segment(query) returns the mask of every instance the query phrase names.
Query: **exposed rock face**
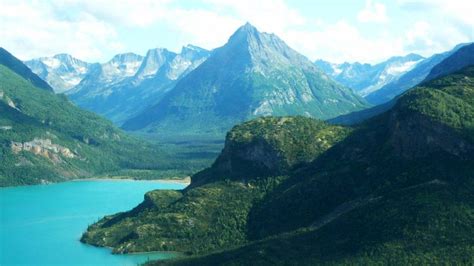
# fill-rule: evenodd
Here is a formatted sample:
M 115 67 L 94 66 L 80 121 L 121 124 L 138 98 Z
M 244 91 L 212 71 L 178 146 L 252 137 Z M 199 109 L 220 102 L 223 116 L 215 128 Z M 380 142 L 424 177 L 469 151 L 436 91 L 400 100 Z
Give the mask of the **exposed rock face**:
M 211 168 L 193 176 L 190 188 L 214 181 L 214 176 L 236 180 L 246 180 L 257 179 L 270 176 L 283 176 L 288 174 L 294 167 L 311 161 L 349 134 L 350 129 L 326 124 L 324 122 L 300 116 L 295 117 L 264 117 L 252 120 L 234 127 L 227 135 L 224 149 Z
M 11 148 L 12 152 L 16 154 L 22 151 L 27 151 L 33 153 L 33 154 L 42 156 L 49 159 L 55 163 L 63 162 L 59 156 L 60 155 L 65 158 L 75 158 L 78 156 L 68 148 L 62 146 L 57 144 L 52 143 L 51 139 L 46 139 L 34 138 L 34 140 L 27 142 L 17 142 L 11 141 Z
M 34 73 L 51 85 L 56 93 L 63 93 L 69 90 L 78 84 L 86 75 L 91 68 L 92 64 L 82 61 L 67 54 L 58 54 L 52 57 L 43 57 L 30 60 L 24 62 Z
M 301 115 L 323 119 L 330 118 L 367 107 L 367 103 L 351 90 L 332 80 L 305 57 L 294 50 L 274 34 L 260 32 L 250 24 L 246 24 L 237 30 L 223 47 L 215 49 L 207 60 L 177 82 L 175 87 L 160 100 L 124 123 L 123 128 L 127 130 L 141 130 L 163 134 L 196 135 L 222 135 L 235 125 L 259 116 L 276 116 Z
M 391 117 L 390 127 L 392 132 L 391 143 L 398 155 L 410 159 L 425 157 L 431 153 L 440 152 L 445 152 L 452 155 L 463 158 L 470 154 L 474 154 L 474 146 L 468 142 L 451 128 L 445 125 L 433 121 L 427 117 L 420 114 L 413 115 L 408 119 L 397 119 L 398 113 L 394 112 Z
M 219 171 L 226 172 L 238 172 L 240 167 L 246 164 L 255 168 L 260 169 L 273 174 L 281 173 L 283 169 L 288 167 L 288 164 L 284 162 L 282 155 L 263 138 L 259 138 L 247 143 L 239 143 L 234 140 L 227 138 L 224 150 L 223 150 L 221 155 L 215 165 Z

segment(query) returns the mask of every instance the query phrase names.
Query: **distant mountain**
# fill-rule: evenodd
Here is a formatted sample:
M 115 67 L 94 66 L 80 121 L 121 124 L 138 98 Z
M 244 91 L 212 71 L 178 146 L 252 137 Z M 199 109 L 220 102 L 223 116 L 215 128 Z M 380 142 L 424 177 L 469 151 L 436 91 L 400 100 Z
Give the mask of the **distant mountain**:
M 375 65 L 357 63 L 349 63 L 335 64 L 322 60 L 318 60 L 314 63 L 331 77 L 342 84 L 354 90 L 363 97 L 370 93 L 376 91 L 385 85 L 398 79 L 402 75 L 412 69 L 425 58 L 416 54 L 409 54 L 405 56 L 397 56 Z
M 439 64 L 432 68 L 429 74 L 424 81 L 429 81 L 436 78 L 447 75 L 466 67 L 467 66 L 474 65 L 474 43 L 472 43 L 462 47 L 456 51 L 451 55 L 443 60 Z
M 59 54 L 52 57 L 43 57 L 26 61 L 24 63 L 36 74 L 51 85 L 56 93 L 62 93 L 68 91 L 79 83 L 87 74 L 91 66 L 91 64 L 75 58 L 67 54 Z
M 0 46 L 0 59 L 1 64 L 8 68 L 20 76 L 24 79 L 29 81 L 35 86 L 44 90 L 53 92 L 53 88 L 46 82 L 33 73 L 33 72 L 18 59 L 12 55 L 6 50 Z
M 416 65 L 415 67 L 392 82 L 387 84 L 378 90 L 371 93 L 364 97 L 366 100 L 375 105 L 384 103 L 389 101 L 401 94 L 407 90 L 417 85 L 425 79 L 428 75 L 433 67 L 434 67 L 466 44 L 459 44 L 451 50 L 440 54 L 436 54 L 424 60 Z
M 151 169 L 160 165 L 160 153 L 155 147 L 137 140 L 128 136 L 110 122 L 90 112 L 82 110 L 74 105 L 63 95 L 56 95 L 48 85 L 32 72 L 20 61 L 6 51 L 2 49 L 0 54 L 0 186 L 21 185 L 55 182 L 91 176 L 111 171 L 126 169 L 142 168 Z M 44 85 L 48 90 L 39 88 L 36 84 Z
M 424 80 L 419 83 L 420 85 L 433 79 L 450 74 L 467 66 L 474 65 L 474 59 L 473 55 L 474 49 L 474 44 L 464 46 L 460 46 L 459 50 L 455 51 L 449 55 L 442 61 L 431 69 L 430 73 Z M 397 100 L 403 93 L 400 95 L 396 95 L 393 99 L 370 108 L 365 109 L 361 111 L 354 112 L 328 120 L 328 122 L 338 124 L 351 125 L 363 122 L 363 121 L 389 110 L 395 104 Z M 433 61 L 431 59 L 427 62 L 419 63 L 424 66 L 421 70 L 426 70 L 433 62 L 440 59 L 437 55 Z M 410 73 L 409 77 L 416 77 L 418 81 L 421 76 L 415 76 L 421 73 L 420 72 Z M 402 77 L 400 78 L 406 81 L 408 77 Z
M 367 107 L 366 102 L 347 88 L 333 81 L 306 58 L 287 46 L 283 41 L 273 34 L 261 33 L 249 23 L 237 30 L 223 47 L 215 49 L 207 60 L 177 83 L 173 90 L 166 94 L 160 102 L 124 123 L 123 128 L 129 130 L 142 130 L 164 134 L 181 134 L 202 135 L 213 134 L 222 135 L 235 124 L 253 117 L 273 115 L 303 115 L 321 118 L 329 118 Z
M 119 54 L 115 56 L 109 61 L 103 64 L 98 64 L 98 63 L 91 65 L 89 73 L 86 76 L 74 89 L 68 92 L 69 95 L 73 95 L 78 92 L 84 91 L 84 93 L 92 95 L 106 95 L 111 92 L 106 89 L 130 77 L 133 77 L 139 68 L 143 60 L 142 56 L 132 53 L 125 53 L 123 54 Z
M 67 93 L 73 102 L 82 107 L 103 115 L 119 124 L 126 119 L 135 115 L 146 107 L 159 101 L 164 94 L 181 78 L 207 59 L 209 52 L 196 46 L 189 45 L 182 48 L 180 55 L 162 48 L 149 50 L 144 58 L 133 54 L 119 55 L 106 64 L 98 65 L 85 77 L 83 81 L 72 90 Z

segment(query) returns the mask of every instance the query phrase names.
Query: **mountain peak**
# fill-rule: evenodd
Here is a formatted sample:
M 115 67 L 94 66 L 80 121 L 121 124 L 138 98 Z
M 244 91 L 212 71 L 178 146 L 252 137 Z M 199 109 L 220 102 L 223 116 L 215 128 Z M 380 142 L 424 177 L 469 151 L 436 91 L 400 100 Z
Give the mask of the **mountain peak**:
M 140 61 L 144 58 L 141 56 L 131 52 L 127 52 L 129 53 L 124 53 L 115 55 L 109 62 L 109 63 L 113 62 L 117 62 L 134 61 Z
M 52 57 L 54 58 L 62 60 L 69 60 L 75 58 L 69 54 L 65 53 L 59 53 L 61 54 L 57 54 Z
M 188 44 L 184 46 L 183 46 L 181 50 L 181 53 L 183 53 L 187 51 L 204 52 L 202 51 L 208 52 L 207 50 L 198 46 L 192 45 L 193 44 Z
M 231 38 L 236 35 L 257 35 L 262 33 L 256 28 L 256 27 L 251 24 L 247 22 L 247 23 L 238 28 L 235 33 L 231 36 Z
M 245 23 L 245 24 L 238 29 L 239 30 L 250 32 L 256 32 L 254 31 L 258 32 L 257 28 L 248 22 Z

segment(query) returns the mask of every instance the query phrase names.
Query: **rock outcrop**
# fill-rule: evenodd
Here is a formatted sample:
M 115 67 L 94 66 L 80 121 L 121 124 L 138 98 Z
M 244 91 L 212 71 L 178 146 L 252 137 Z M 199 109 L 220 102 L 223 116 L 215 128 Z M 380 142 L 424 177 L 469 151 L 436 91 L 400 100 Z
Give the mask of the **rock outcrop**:
M 78 156 L 68 148 L 62 146 L 57 144 L 52 143 L 51 139 L 34 138 L 32 141 L 24 142 L 16 142 L 12 141 L 10 146 L 13 153 L 17 154 L 23 151 L 31 152 L 33 154 L 42 156 L 50 160 L 54 163 L 58 163 L 62 162 L 61 156 L 64 158 L 75 158 Z

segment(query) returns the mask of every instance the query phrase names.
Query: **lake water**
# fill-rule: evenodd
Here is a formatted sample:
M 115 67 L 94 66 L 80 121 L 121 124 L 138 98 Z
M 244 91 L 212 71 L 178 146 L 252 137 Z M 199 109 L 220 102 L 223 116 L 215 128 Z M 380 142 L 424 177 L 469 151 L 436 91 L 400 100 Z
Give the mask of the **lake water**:
M 99 248 L 83 244 L 79 240 L 88 225 L 93 223 L 105 215 L 131 209 L 142 201 L 145 192 L 155 189 L 182 189 L 186 185 L 152 181 L 105 181 L 76 181 L 47 185 L 27 186 L 7 188 L 0 188 L 0 265 L 135 265 L 145 262 L 149 259 L 163 259 L 175 256 L 171 253 L 150 253 L 131 255 L 113 255 L 108 248 Z

